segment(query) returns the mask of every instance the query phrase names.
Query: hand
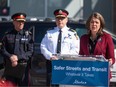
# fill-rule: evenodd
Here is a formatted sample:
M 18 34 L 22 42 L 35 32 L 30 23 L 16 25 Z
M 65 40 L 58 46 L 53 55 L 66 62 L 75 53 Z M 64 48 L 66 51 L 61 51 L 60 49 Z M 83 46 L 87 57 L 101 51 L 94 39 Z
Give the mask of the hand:
M 15 61 L 13 62 L 12 63 L 12 67 L 14 67 L 18 65 L 18 63 L 19 62 Z
M 57 56 L 53 56 L 49 59 L 52 60 L 58 60 L 58 57 Z
M 110 65 L 110 67 L 113 63 L 112 59 L 108 59 Z
M 10 58 L 11 62 L 13 67 L 17 66 L 18 62 L 18 59 L 17 55 L 12 55 Z

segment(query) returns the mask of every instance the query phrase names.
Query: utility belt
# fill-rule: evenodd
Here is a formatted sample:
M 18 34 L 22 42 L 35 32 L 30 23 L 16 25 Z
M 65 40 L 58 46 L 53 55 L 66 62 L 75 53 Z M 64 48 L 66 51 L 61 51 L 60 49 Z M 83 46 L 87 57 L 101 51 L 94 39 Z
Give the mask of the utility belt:
M 5 67 L 4 75 L 9 76 L 10 76 L 18 78 L 22 78 L 25 72 L 25 70 L 27 66 L 29 60 L 23 59 L 19 59 L 18 61 L 18 65 L 16 67 L 12 67 L 11 62 L 10 63 L 8 59 L 7 62 L 7 63 Z M 14 73 L 14 71 L 15 71 L 15 72 Z

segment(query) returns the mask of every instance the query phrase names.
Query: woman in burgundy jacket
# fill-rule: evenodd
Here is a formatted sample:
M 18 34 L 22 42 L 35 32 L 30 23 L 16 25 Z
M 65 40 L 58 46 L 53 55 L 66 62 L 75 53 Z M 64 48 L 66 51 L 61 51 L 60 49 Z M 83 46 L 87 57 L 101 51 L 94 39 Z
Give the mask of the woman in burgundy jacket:
M 83 35 L 80 40 L 80 55 L 102 55 L 110 62 L 108 63 L 112 65 L 116 62 L 115 61 L 114 46 L 112 38 L 109 34 L 103 31 L 103 30 L 105 26 L 105 22 L 103 17 L 100 13 L 96 12 L 92 14 L 91 14 L 86 23 L 86 26 L 88 30 L 88 34 Z M 110 73 L 110 77 L 111 79 L 111 75 Z

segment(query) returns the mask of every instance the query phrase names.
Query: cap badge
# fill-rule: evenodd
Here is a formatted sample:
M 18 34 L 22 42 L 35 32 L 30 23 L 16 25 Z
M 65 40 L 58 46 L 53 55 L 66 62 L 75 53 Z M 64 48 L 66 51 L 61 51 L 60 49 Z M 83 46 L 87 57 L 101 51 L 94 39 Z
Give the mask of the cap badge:
M 20 15 L 20 18 L 24 18 L 24 16 L 22 15 Z
M 59 10 L 59 14 L 62 14 L 62 10 Z

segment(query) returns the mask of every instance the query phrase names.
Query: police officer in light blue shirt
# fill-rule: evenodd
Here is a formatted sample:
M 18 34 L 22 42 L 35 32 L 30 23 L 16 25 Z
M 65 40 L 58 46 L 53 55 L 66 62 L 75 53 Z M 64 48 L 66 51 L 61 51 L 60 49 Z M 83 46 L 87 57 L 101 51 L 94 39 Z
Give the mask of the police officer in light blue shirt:
M 62 32 L 61 46 L 61 50 L 60 54 L 78 54 L 79 52 L 79 47 L 80 41 L 78 36 L 74 34 L 76 33 L 75 32 L 71 30 L 71 29 L 66 26 L 68 25 L 66 25 L 68 21 L 68 17 L 66 16 L 68 16 L 68 12 L 65 10 L 59 9 L 55 11 L 54 14 L 56 18 L 56 23 L 57 27 L 55 27 L 51 30 L 48 30 L 47 33 L 43 39 L 41 43 L 41 51 L 43 55 L 44 55 L 46 59 L 50 60 L 57 59 L 53 54 L 57 54 L 57 43 L 59 32 L 60 28 Z
M 71 29 L 67 27 L 68 17 L 68 13 L 69 15 L 68 11 L 67 11 L 63 9 L 58 9 L 54 11 L 55 18 L 56 20 L 56 24 L 57 26 L 50 30 L 48 30 L 43 39 L 41 43 L 41 52 L 45 57 L 48 60 L 58 60 L 57 56 L 53 55 L 56 54 L 57 54 L 58 44 L 58 40 L 59 32 L 60 30 L 62 34 L 61 41 L 61 49 L 60 54 L 74 54 L 78 55 L 79 51 L 80 44 L 80 40 L 76 33 L 76 32 Z

